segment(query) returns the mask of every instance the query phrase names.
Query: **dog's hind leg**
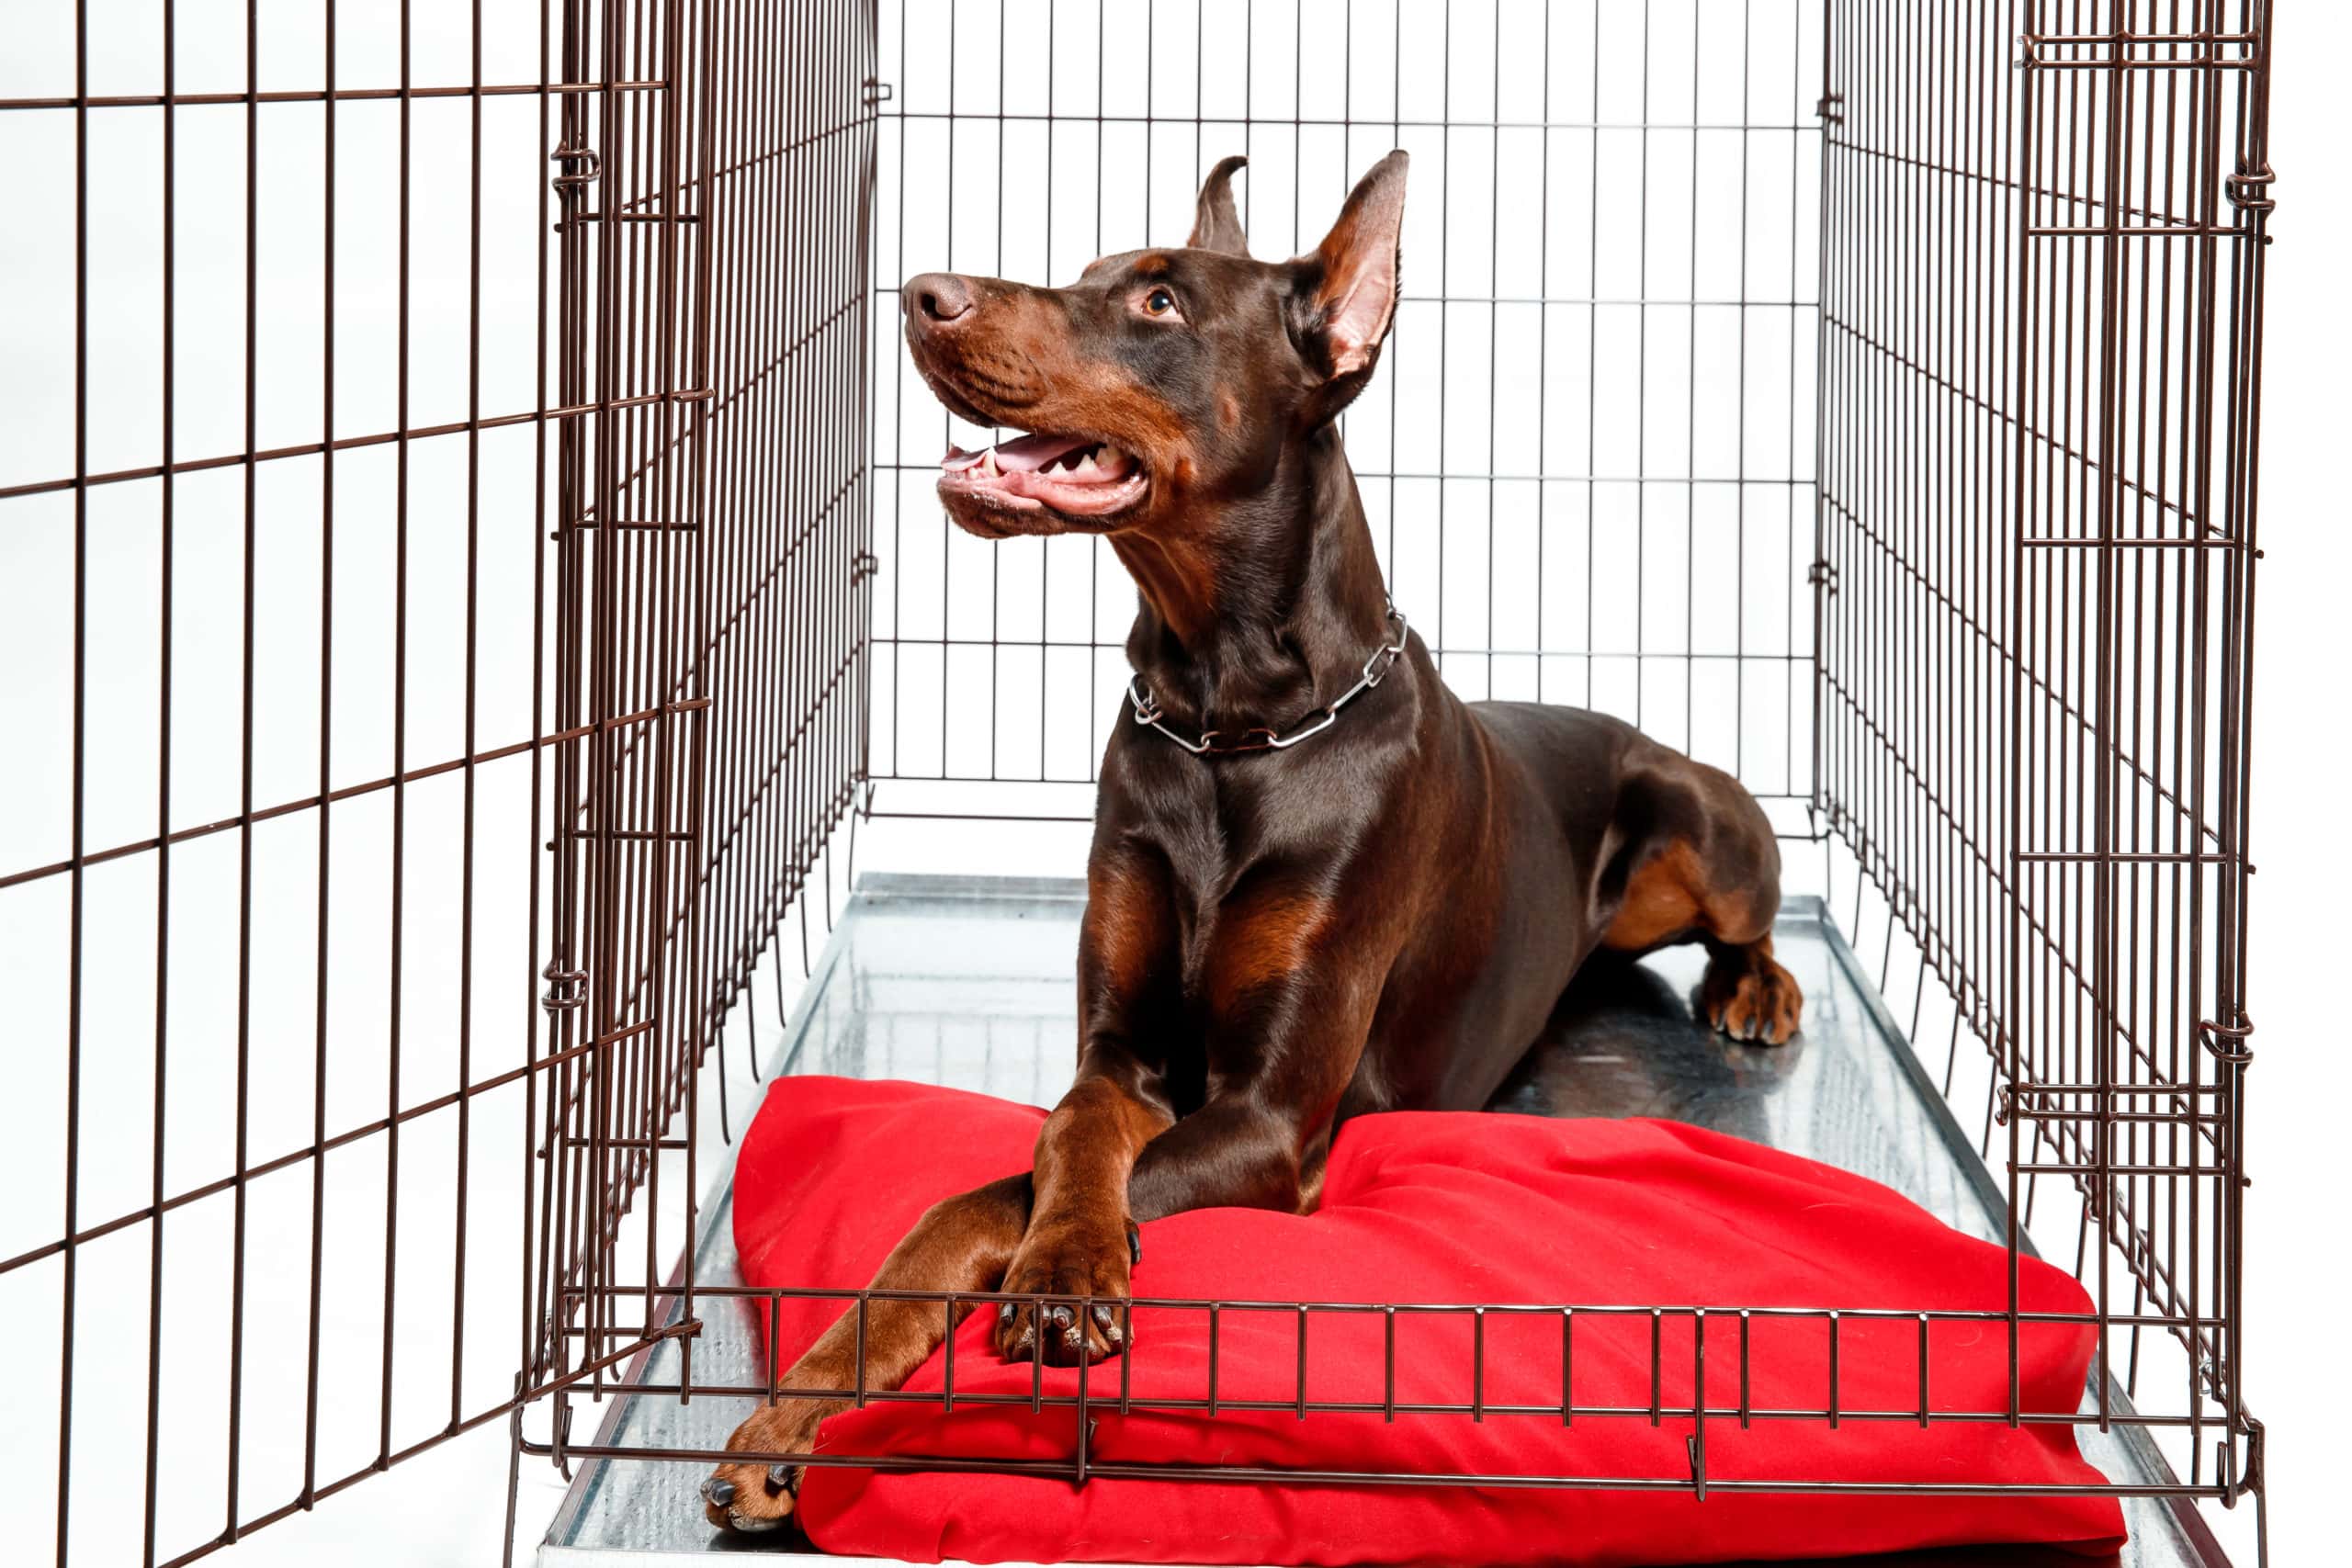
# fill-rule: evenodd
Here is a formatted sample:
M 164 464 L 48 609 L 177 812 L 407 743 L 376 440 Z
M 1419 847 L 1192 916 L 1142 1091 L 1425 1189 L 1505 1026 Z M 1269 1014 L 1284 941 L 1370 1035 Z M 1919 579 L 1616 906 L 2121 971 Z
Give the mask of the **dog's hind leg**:
M 1771 931 L 1780 899 L 1778 846 L 1768 818 L 1748 792 L 1726 773 L 1659 747 L 1652 747 L 1625 775 L 1623 819 L 1629 828 L 1621 894 L 1600 942 L 1604 947 L 1634 954 L 1680 941 L 1698 940 L 1710 955 L 1699 995 L 1700 1010 L 1713 1027 L 1736 1039 L 1782 1044 L 1799 1029 L 1804 998 L 1797 981 L 1773 959 Z
M 946 1292 L 995 1290 L 1028 1227 L 1032 1206 L 1032 1178 L 1024 1172 L 934 1204 L 890 1253 L 872 1281 L 872 1289 Z M 898 1389 L 938 1348 L 948 1330 L 944 1310 L 935 1302 L 870 1300 L 865 1315 L 865 1387 L 870 1390 Z M 702 1484 L 707 1516 L 712 1524 L 741 1531 L 767 1530 L 782 1525 L 793 1512 L 802 1466 L 760 1461 L 723 1464 Z M 820 1422 L 848 1405 L 846 1398 L 787 1400 L 763 1405 L 738 1427 L 726 1445 L 731 1452 L 800 1453 L 810 1452 Z M 850 1389 L 858 1386 L 858 1315 L 854 1307 L 843 1313 L 776 1383 L 780 1389 Z M 969 1303 L 957 1304 L 957 1319 L 969 1313 Z

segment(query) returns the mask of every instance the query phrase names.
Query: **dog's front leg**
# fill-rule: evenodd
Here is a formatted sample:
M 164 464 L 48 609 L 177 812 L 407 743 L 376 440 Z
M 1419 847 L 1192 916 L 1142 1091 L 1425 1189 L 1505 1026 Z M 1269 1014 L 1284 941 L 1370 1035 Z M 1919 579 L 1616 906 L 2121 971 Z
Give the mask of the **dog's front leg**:
M 870 1284 L 876 1291 L 969 1292 L 994 1289 L 1027 1224 L 1032 1211 L 1030 1177 L 1025 1175 L 1000 1179 L 935 1204 L 891 1252 Z M 941 1344 L 948 1328 L 937 1302 L 868 1300 L 865 1315 L 864 1386 L 871 1390 L 899 1389 Z M 707 1516 L 712 1524 L 747 1533 L 780 1527 L 794 1511 L 801 1467 L 776 1461 L 757 1460 L 720 1465 L 702 1486 Z M 850 1403 L 837 1398 L 788 1399 L 763 1405 L 740 1425 L 726 1445 L 730 1451 L 783 1455 L 811 1452 L 819 1424 Z M 854 1307 L 842 1314 L 777 1382 L 779 1390 L 839 1390 L 859 1386 L 858 1314 Z M 958 1303 L 958 1319 L 970 1312 L 970 1303 Z
M 1004 1276 L 1004 1292 L 1097 1298 L 1091 1310 L 1079 1303 L 1002 1303 L 996 1330 L 998 1347 L 1008 1358 L 1036 1355 L 1041 1335 L 1045 1359 L 1060 1365 L 1117 1353 L 1125 1342 L 1116 1299 L 1127 1295 L 1135 1236 L 1125 1201 L 1129 1177 L 1138 1155 L 1171 1121 L 1167 1113 L 1108 1076 L 1090 1074 L 1073 1086 L 1042 1128 L 1035 1156 L 1035 1204 L 1030 1227 Z
M 1204 1076 L 1213 1086 L 1205 1102 L 1173 1122 L 1159 1106 L 1156 1077 L 1125 1076 L 1116 1031 L 1106 1027 L 1091 1039 L 1087 1060 L 1096 1063 L 1055 1113 L 1037 1146 L 1035 1218 L 1006 1280 L 1006 1291 L 1126 1295 L 1134 1224 L 1194 1208 L 1236 1205 L 1303 1213 L 1314 1206 L 1335 1109 L 1361 1058 L 1389 946 L 1380 931 L 1341 932 L 1330 902 L 1271 878 L 1258 893 L 1222 908 L 1195 995 L 1205 1015 Z M 1125 1349 L 1116 1306 L 1103 1305 L 1087 1322 L 1073 1309 L 1047 1310 L 1046 1353 L 1058 1362 Z M 1000 1345 L 1009 1354 L 1027 1354 L 1034 1340 L 1026 1309 L 1015 1307 L 1001 1320 Z
M 1004 1292 L 1096 1297 L 1106 1303 L 1128 1293 L 1132 1227 L 1126 1206 L 1128 1179 L 1139 1152 L 1171 1121 L 1158 1081 L 1173 1043 L 1163 1032 L 1182 1012 L 1176 930 L 1165 861 L 1107 834 L 1090 861 L 1088 902 L 1078 953 L 1080 1044 L 1078 1077 L 1041 1130 L 1034 1156 L 1035 1206 L 1032 1221 L 1001 1285 Z M 1007 1358 L 1041 1355 L 1058 1365 L 1114 1354 L 1123 1347 L 1122 1317 L 1112 1304 L 1089 1313 L 1077 1305 L 1014 1303 L 1000 1308 L 995 1342 Z M 1106 806 L 1106 824 L 1120 813 Z

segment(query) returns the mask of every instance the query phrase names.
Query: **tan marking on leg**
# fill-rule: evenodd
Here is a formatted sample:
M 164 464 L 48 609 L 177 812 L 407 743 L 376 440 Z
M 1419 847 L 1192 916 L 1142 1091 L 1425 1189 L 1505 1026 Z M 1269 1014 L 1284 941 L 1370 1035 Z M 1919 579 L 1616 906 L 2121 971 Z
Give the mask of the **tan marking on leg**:
M 1206 961 L 1206 992 L 1213 1008 L 1219 1015 L 1229 1011 L 1253 989 L 1305 968 L 1333 914 L 1332 901 L 1317 895 L 1280 892 L 1252 897 L 1222 912 L 1211 935 L 1211 949 Z
M 957 1292 L 992 1289 L 1013 1256 L 1028 1216 L 1026 1178 L 1011 1178 L 934 1204 L 888 1255 L 871 1283 L 874 1290 Z M 898 1389 L 937 1349 L 946 1331 L 944 1309 L 937 1303 L 869 1300 L 865 1321 L 865 1386 L 872 1390 Z M 796 1506 L 798 1468 L 769 1460 L 720 1465 L 705 1483 L 706 1517 L 715 1526 L 751 1533 L 778 1528 Z M 804 1453 L 811 1450 L 819 1424 L 848 1404 L 839 1398 L 783 1400 L 757 1410 L 738 1427 L 726 1444 L 730 1452 Z M 777 1382 L 779 1390 L 854 1388 L 858 1385 L 858 1314 L 854 1307 L 843 1312 Z M 724 1503 L 712 1494 L 714 1485 L 728 1490 Z M 958 1320 L 971 1309 L 959 1303 Z
M 1091 991 L 1112 998 L 1132 997 L 1143 985 L 1154 962 L 1167 955 L 1173 940 L 1164 892 L 1159 879 L 1139 869 L 1132 861 L 1099 856 L 1089 866 L 1089 900 L 1083 918 L 1080 966 L 1083 984 Z
M 1704 883 L 1696 854 L 1687 840 L 1676 840 L 1644 863 L 1629 879 L 1616 916 L 1602 935 L 1601 945 L 1616 951 L 1643 952 L 1701 926 Z

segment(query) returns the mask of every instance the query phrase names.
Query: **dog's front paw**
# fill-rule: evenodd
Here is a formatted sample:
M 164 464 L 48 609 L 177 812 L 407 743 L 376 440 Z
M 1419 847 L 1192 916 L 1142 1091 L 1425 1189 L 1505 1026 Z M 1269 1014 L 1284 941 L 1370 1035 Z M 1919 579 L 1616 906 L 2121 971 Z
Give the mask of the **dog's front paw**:
M 1701 986 L 1701 1005 L 1711 1025 L 1737 1041 L 1781 1045 L 1793 1036 L 1800 1025 L 1804 998 L 1799 983 L 1760 946 L 1722 951 L 1712 958 Z
M 1124 1225 L 1101 1235 L 1098 1226 L 1069 1224 L 1035 1228 L 1010 1265 L 1001 1289 L 1007 1293 L 1094 1298 L 1091 1305 L 1074 1302 L 1044 1303 L 1005 1302 L 999 1308 L 994 1332 L 999 1351 L 1009 1359 L 1027 1359 L 1038 1354 L 1041 1336 L 1043 1359 L 1055 1365 L 1075 1365 L 1082 1358 L 1095 1361 L 1123 1352 L 1133 1334 L 1122 1299 L 1129 1293 L 1133 1228 Z
M 780 1462 L 751 1461 L 721 1464 L 701 1485 L 707 1520 L 716 1527 L 742 1533 L 757 1533 L 781 1529 L 793 1516 L 805 1467 Z M 812 1450 L 819 1423 L 847 1405 L 844 1401 L 794 1399 L 763 1406 L 739 1426 L 727 1443 L 729 1451 L 806 1453 Z

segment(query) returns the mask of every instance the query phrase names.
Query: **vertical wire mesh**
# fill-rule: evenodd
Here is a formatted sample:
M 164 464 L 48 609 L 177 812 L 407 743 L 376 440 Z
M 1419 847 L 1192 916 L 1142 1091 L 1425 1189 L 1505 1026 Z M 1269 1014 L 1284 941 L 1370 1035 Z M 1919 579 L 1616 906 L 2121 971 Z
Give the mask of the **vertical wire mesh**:
M 2072 1190 L 2075 1269 L 2098 1303 L 2096 1417 L 2117 1418 L 2116 1389 L 2178 1427 L 2174 1457 L 2190 1477 L 2236 1483 L 2248 1464 L 2239 1382 L 2239 1096 L 2245 1066 L 2245 803 L 2262 246 L 2266 243 L 2267 6 L 2204 0 L 1984 6 L 1832 6 L 1822 404 L 1821 809 L 1992 1057 L 1987 1121 L 2003 1124 L 2015 1240 L 2032 1225 L 2044 1175 Z
M 1798 833 L 1811 792 L 1813 420 L 1820 9 L 1791 0 L 1657 0 L 1639 6 L 1466 0 L 1442 6 L 1292 0 L 904 0 L 883 10 L 881 54 L 897 93 L 883 119 L 876 262 L 878 479 L 872 764 L 878 814 L 1080 815 L 1126 672 L 1121 650 L 1135 593 L 1112 553 L 1090 538 L 979 542 L 948 525 L 932 494 L 939 452 L 990 438 L 945 414 L 907 363 L 895 320 L 898 279 L 933 267 L 1066 283 L 1094 255 L 1184 240 L 1199 180 L 1222 155 L 1250 155 L 1238 195 L 1254 254 L 1272 260 L 1312 250 L 1355 178 L 1393 146 L 1413 152 L 1402 300 L 1375 388 L 1346 414 L 1345 435 L 1391 588 L 1464 696 L 1548 699 L 1610 709 L 1738 774 Z
M 543 119 L 555 102 L 537 18 L 327 8 L 234 25 L 89 4 L 15 26 L 0 95 L 0 135 L 12 165 L 71 172 L 27 189 L 28 231 L 73 234 L 69 278 L 32 271 L 11 293 L 12 373 L 0 471 L 0 577 L 25 748 L 0 846 L 0 936 L 11 994 L 57 997 L 12 1019 L 26 1047 L 6 1183 L 24 1201 L 0 1246 L 0 1307 L 12 1322 L 54 1322 L 55 1439 L 11 1452 L 9 1469 L 50 1495 L 7 1515 L 56 1559 L 187 1562 L 493 1417 L 513 1401 L 520 1159 L 537 1054 L 537 857 L 545 733 L 531 653 L 543 623 L 534 498 L 553 408 L 535 370 L 547 304 Z
M 848 804 L 861 743 L 872 10 L 843 2 L 786 15 L 721 0 L 548 0 L 539 7 L 329 6 L 235 17 L 85 2 L 12 20 L 0 63 L 0 157 L 29 174 L 11 220 L 40 243 L 6 252 L 11 369 L 0 398 L 0 627 L 13 774 L 0 829 L 0 976 L 12 997 L 0 1237 L 0 1315 L 50 1348 L 28 1376 L 54 1392 L 55 1424 L 12 1423 L 0 1504 L 39 1557 L 185 1563 L 574 1382 L 602 1378 L 667 1322 L 647 1309 L 693 1223 L 695 1072 Z
M 867 232 L 873 158 L 872 19 L 865 6 L 837 3 L 799 17 L 713 3 L 649 13 L 668 29 L 576 19 L 607 82 L 597 119 L 575 104 L 565 145 L 595 148 L 594 180 L 574 186 L 564 230 L 564 400 L 597 411 L 564 433 L 558 703 L 572 739 L 558 761 L 571 802 L 557 828 L 554 1074 L 543 1140 L 550 1161 L 537 1290 L 543 1333 L 526 1374 L 532 1388 L 557 1391 L 560 1446 L 572 1382 L 599 1387 L 619 1355 L 692 1325 L 697 1071 L 851 803 L 862 760 L 866 541 Z M 634 79 L 668 79 L 673 90 L 642 101 L 615 88 Z

